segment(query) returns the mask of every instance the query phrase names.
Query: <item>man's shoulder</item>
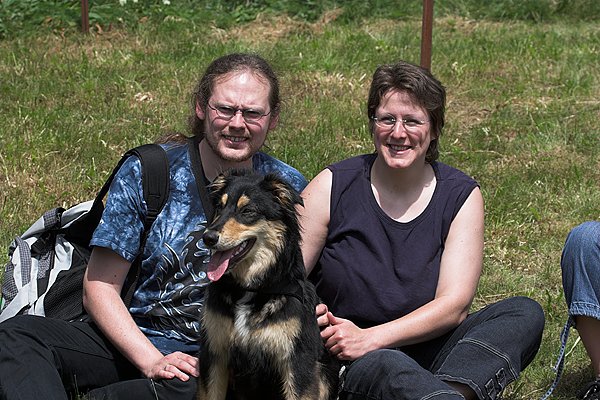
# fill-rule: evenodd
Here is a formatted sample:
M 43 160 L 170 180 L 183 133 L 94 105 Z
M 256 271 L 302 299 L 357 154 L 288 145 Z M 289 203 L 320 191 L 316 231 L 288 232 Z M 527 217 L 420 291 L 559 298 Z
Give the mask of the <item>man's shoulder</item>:
M 253 164 L 254 170 L 263 174 L 273 173 L 277 173 L 298 191 L 302 191 L 308 182 L 304 176 L 297 169 L 274 157 L 262 152 L 258 152 L 253 158 Z
M 173 142 L 175 143 L 169 143 L 161 144 L 167 155 L 170 164 L 177 164 L 178 160 L 180 163 L 183 159 L 185 162 L 185 164 L 189 164 L 188 147 L 186 143 Z

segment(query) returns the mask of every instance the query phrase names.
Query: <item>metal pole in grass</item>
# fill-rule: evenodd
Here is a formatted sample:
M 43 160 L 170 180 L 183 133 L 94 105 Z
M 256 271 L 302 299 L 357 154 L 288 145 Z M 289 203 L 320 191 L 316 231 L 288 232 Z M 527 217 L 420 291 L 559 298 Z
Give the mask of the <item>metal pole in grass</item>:
M 420 63 L 421 67 L 431 70 L 432 40 L 433 9 L 434 4 L 434 0 L 423 0 L 422 34 L 421 39 L 421 56 Z
M 83 33 L 89 33 L 89 7 L 88 0 L 81 0 L 81 28 Z

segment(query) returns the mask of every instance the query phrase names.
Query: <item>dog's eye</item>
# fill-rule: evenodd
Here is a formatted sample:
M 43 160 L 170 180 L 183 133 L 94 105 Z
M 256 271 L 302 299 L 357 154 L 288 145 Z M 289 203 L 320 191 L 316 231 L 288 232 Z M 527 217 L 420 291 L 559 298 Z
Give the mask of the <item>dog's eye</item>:
M 240 210 L 240 214 L 245 217 L 251 217 L 255 215 L 256 213 L 254 209 L 250 207 L 244 207 Z

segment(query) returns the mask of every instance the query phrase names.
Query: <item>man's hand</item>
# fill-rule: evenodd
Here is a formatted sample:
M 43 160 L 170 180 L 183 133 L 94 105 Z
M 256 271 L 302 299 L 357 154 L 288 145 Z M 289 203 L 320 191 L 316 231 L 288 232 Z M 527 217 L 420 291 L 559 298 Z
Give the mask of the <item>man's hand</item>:
M 199 358 L 180 352 L 175 352 L 164 356 L 152 365 L 149 371 L 142 371 L 147 378 L 156 379 L 172 379 L 176 377 L 183 381 L 187 381 L 191 376 L 195 377 L 199 377 Z

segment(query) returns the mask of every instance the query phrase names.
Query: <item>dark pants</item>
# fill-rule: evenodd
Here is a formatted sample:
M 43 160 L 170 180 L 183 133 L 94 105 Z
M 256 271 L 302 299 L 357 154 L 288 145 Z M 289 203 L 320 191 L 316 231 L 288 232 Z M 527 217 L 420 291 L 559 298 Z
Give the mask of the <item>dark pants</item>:
M 68 322 L 47 318 L 31 316 L 16 316 L 0 324 L 0 399 L 38 400 L 43 399 L 54 400 L 75 399 L 80 395 L 91 390 L 88 395 L 90 399 L 150 399 L 193 400 L 196 390 L 196 379 L 192 378 L 185 383 L 178 379 L 154 381 L 143 377 L 137 369 L 116 350 L 93 324 L 85 322 Z
M 387 400 L 400 399 L 412 400 L 439 399 L 457 400 L 464 397 L 449 386 L 446 382 L 457 382 L 470 386 L 480 399 L 496 399 L 507 384 L 517 379 L 520 373 L 533 359 L 539 349 L 544 325 L 543 309 L 534 301 L 524 297 L 515 297 L 498 302 L 470 315 L 457 328 L 443 336 L 427 342 L 398 349 L 379 350 L 369 353 L 348 366 L 340 400 L 383 399 Z

